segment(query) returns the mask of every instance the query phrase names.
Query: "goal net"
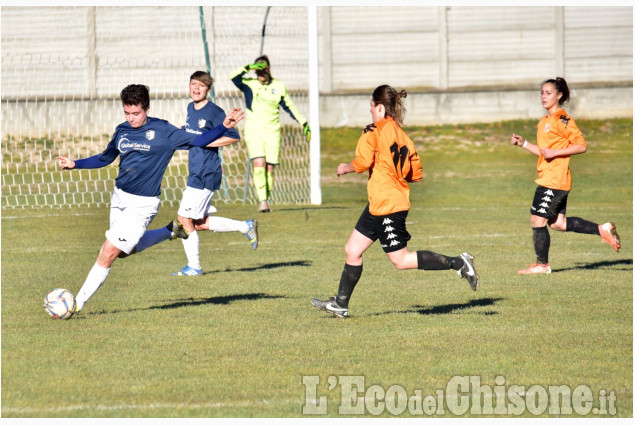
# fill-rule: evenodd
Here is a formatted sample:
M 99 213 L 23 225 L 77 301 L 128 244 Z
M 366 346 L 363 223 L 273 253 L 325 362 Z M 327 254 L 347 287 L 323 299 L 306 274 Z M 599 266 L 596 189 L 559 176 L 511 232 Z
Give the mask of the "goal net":
M 117 125 L 125 120 L 118 94 L 127 84 L 140 83 L 150 86 L 151 102 L 150 116 L 162 118 L 179 127 L 185 124 L 189 77 L 195 70 L 207 70 L 206 51 L 214 83 L 214 102 L 227 111 L 233 107 L 244 107 L 244 97 L 228 78 L 234 69 L 254 61 L 262 52 L 270 57 L 272 75 L 286 84 L 291 97 L 303 114 L 310 120 L 308 91 L 309 79 L 307 35 L 307 9 L 303 7 L 207 7 L 2 7 L 2 208 L 108 205 L 118 169 L 118 161 L 102 169 L 61 171 L 57 167 L 55 157 L 84 158 L 102 152 Z M 309 203 L 311 194 L 309 147 L 298 124 L 281 110 L 282 137 L 281 162 L 276 170 L 271 202 L 275 204 Z M 245 144 L 241 142 L 221 148 L 224 176 L 221 188 L 214 196 L 215 202 L 256 202 Z M 163 204 L 178 205 L 188 177 L 187 151 L 177 151 L 163 177 L 161 198 Z M 240 122 L 238 129 L 241 136 L 243 126 Z

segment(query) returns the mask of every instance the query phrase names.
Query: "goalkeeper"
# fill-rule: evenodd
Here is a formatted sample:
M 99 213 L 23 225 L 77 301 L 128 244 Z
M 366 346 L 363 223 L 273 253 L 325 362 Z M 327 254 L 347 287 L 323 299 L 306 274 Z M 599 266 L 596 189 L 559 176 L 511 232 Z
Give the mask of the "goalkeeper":
M 291 99 L 283 82 L 272 77 L 270 71 L 270 63 L 268 57 L 264 55 L 257 58 L 253 64 L 247 65 L 236 70 L 231 74 L 231 79 L 235 86 L 243 92 L 246 105 L 246 118 L 244 130 L 244 137 L 249 157 L 252 162 L 252 177 L 256 190 L 259 203 L 258 208 L 259 212 L 270 212 L 269 201 L 273 185 L 274 166 L 279 165 L 281 137 L 281 132 L 279 107 L 281 107 L 302 126 L 307 142 L 311 140 L 311 132 L 307 121 L 297 108 Z M 248 78 L 244 75 L 251 70 L 255 70 L 257 78 Z

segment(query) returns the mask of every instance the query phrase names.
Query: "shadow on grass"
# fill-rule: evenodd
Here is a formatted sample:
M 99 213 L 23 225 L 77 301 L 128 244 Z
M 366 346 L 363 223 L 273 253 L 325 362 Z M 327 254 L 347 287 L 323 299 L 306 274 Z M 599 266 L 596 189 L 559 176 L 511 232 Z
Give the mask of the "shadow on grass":
M 156 309 L 163 310 L 174 309 L 186 307 L 190 307 L 204 305 L 227 305 L 233 302 L 240 301 L 252 301 L 264 299 L 277 299 L 288 298 L 284 296 L 274 295 L 270 295 L 262 293 L 252 293 L 250 294 L 241 294 L 203 298 L 191 298 L 183 299 L 160 305 L 156 305 L 144 308 L 139 308 L 124 310 L 120 310 L 106 311 L 104 310 L 87 314 L 90 315 L 115 314 L 125 312 L 147 311 Z
M 428 307 L 419 305 L 412 306 L 410 309 L 395 311 L 390 311 L 372 314 L 372 315 L 377 316 L 399 313 L 400 314 L 406 314 L 415 313 L 423 315 L 429 315 L 452 314 L 458 311 L 476 307 L 491 306 L 504 299 L 505 298 L 482 298 L 459 304 L 448 304 Z M 500 314 L 495 311 L 489 310 L 484 312 L 480 312 L 479 314 L 490 315 Z
M 209 274 L 228 272 L 250 272 L 254 271 L 263 270 L 273 269 L 285 267 L 308 267 L 312 265 L 312 261 L 305 261 L 304 260 L 300 261 L 282 262 L 276 263 L 272 263 L 251 267 L 240 268 L 234 269 L 228 268 L 224 270 L 218 270 L 206 272 L 203 273 L 204 275 Z
M 552 269 L 552 273 L 556 273 L 569 271 L 576 270 L 591 270 L 622 265 L 627 265 L 631 267 L 625 268 L 617 268 L 612 270 L 632 271 L 633 259 L 626 259 L 610 261 L 605 261 L 583 264 L 585 263 L 576 263 L 576 266 L 568 268 Z

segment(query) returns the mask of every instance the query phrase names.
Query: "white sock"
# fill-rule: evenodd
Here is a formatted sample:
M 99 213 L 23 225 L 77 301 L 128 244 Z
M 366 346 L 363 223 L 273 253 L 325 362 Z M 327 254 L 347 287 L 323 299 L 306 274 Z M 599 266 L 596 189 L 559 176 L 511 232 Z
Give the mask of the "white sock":
M 109 268 L 103 268 L 95 263 L 95 264 L 90 271 L 83 285 L 77 294 L 76 299 L 77 307 L 80 311 L 85 304 L 100 287 L 106 279 L 111 269 Z
M 172 233 L 166 227 L 161 228 L 153 230 L 147 230 L 143 235 L 138 243 L 136 247 L 136 252 L 138 253 L 152 246 L 164 241 L 172 238 Z
M 248 226 L 245 221 L 240 221 L 222 217 L 214 216 L 210 216 L 208 223 L 210 231 L 217 232 L 228 232 L 237 231 L 245 234 L 248 230 Z
M 183 246 L 188 260 L 188 266 L 197 269 L 201 269 L 200 261 L 199 256 L 199 236 L 196 230 L 192 231 L 187 239 L 182 239 Z

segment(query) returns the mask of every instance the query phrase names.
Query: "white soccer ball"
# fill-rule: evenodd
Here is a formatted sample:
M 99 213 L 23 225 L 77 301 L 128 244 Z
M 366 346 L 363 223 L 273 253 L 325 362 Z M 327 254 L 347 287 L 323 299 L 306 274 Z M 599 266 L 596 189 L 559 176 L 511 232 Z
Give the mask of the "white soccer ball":
M 63 319 L 61 320 L 69 319 L 75 311 L 76 303 L 74 295 L 66 289 L 62 288 L 57 288 L 49 292 L 45 298 L 44 303 L 44 309 L 51 318 L 56 319 Z

